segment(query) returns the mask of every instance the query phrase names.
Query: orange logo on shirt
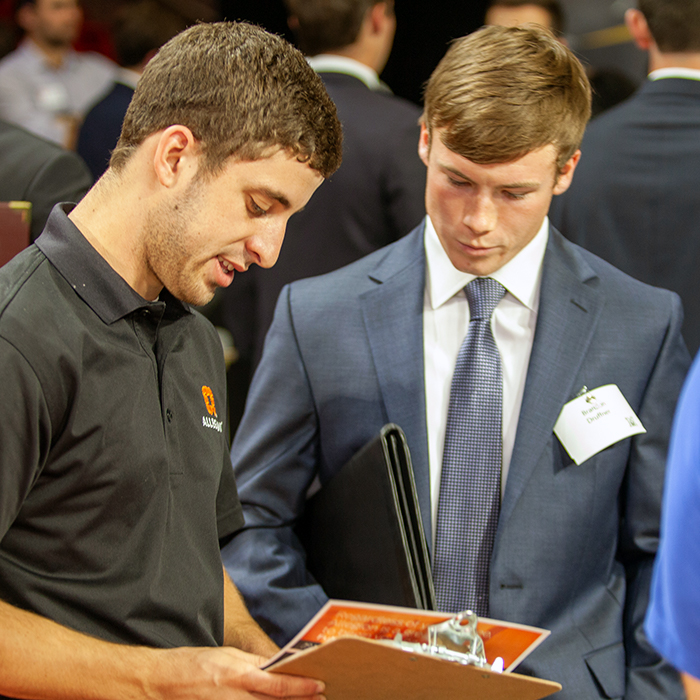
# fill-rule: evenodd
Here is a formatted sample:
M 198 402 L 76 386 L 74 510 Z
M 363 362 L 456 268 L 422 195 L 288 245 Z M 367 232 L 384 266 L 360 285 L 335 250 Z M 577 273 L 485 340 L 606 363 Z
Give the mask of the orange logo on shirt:
M 206 386 L 202 386 L 202 392 L 203 396 L 207 409 L 208 413 L 213 416 L 217 417 L 217 415 L 213 393 L 210 387 Z

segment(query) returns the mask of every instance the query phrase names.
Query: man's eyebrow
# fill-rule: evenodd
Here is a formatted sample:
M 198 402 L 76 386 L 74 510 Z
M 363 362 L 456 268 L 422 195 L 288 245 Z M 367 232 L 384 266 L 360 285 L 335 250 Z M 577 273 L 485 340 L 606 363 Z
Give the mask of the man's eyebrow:
M 540 187 L 540 183 L 535 181 L 529 181 L 525 182 L 498 185 L 504 189 L 536 189 Z M 439 164 L 442 169 L 458 177 L 467 182 L 473 182 L 473 180 L 457 169 L 446 164 Z
M 290 208 L 290 203 L 287 197 L 283 194 L 279 192 L 264 187 L 259 189 L 264 195 L 271 199 L 278 201 L 282 206 L 286 208 Z

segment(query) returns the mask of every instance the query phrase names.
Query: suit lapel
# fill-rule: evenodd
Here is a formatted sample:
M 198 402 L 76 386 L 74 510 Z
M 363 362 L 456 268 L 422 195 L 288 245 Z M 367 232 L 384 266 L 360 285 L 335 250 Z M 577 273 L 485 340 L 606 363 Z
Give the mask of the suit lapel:
M 544 262 L 537 324 L 524 392 L 514 447 L 499 520 L 499 533 L 506 523 L 525 487 L 542 453 L 552 436 L 553 428 L 563 405 L 574 397 L 581 387 L 573 384 L 589 347 L 604 301 L 594 287 L 586 283 L 596 275 L 579 254 L 577 249 L 554 230 L 550 228 L 550 237 Z
M 423 226 L 395 246 L 391 254 L 382 260 L 370 276 L 377 286 L 361 295 L 360 302 L 387 420 L 400 426 L 406 435 L 411 452 L 417 491 L 426 538 L 430 541 L 430 490 L 426 427 L 423 346 L 423 307 L 425 275 L 425 259 L 423 247 Z

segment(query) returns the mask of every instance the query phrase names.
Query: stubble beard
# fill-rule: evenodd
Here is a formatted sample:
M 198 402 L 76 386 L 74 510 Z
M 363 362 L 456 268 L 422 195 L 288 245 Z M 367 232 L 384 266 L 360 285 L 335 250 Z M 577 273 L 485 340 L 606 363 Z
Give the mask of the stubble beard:
M 146 221 L 146 232 L 144 242 L 145 261 L 149 270 L 173 296 L 184 302 L 196 306 L 204 306 L 213 298 L 215 291 L 204 282 L 204 265 L 195 261 L 196 251 L 194 245 L 187 245 L 192 239 L 189 228 L 189 224 L 196 209 L 198 199 L 196 189 L 191 189 L 175 207 L 162 206 L 158 211 L 149 212 Z

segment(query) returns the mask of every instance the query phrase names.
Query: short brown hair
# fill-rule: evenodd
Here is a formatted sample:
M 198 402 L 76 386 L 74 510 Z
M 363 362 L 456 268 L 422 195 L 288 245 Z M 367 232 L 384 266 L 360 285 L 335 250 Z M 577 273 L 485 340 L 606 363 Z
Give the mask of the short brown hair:
M 200 143 L 203 155 L 202 174 L 210 174 L 219 170 L 231 155 L 246 161 L 261 158 L 272 148 L 284 148 L 327 178 L 340 165 L 342 132 L 335 108 L 320 79 L 298 51 L 283 39 L 246 23 L 220 22 L 193 26 L 166 43 L 148 64 L 140 80 L 125 117 L 120 139 L 111 157 L 110 165 L 115 171 L 121 169 L 135 149 L 150 135 L 175 124 L 187 126 Z
M 454 42 L 429 79 L 425 92 L 425 109 L 422 118 L 431 135 L 436 128 L 443 129 L 441 139 L 446 147 L 469 160 L 480 164 L 509 162 L 552 143 L 558 151 L 557 168 L 561 168 L 579 147 L 591 108 L 591 89 L 583 67 L 575 56 L 546 30 L 534 26 L 520 27 L 488 26 Z
M 700 51 L 700 0 L 639 0 L 638 4 L 639 10 L 643 13 L 655 42 L 661 52 L 666 53 L 677 53 L 696 52 Z
M 369 9 L 385 0 L 284 0 L 287 11 L 295 20 L 294 31 L 298 47 L 305 55 L 312 56 L 349 46 L 357 40 L 365 15 Z
M 488 6 L 488 10 L 492 7 L 521 7 L 527 5 L 531 5 L 542 8 L 550 15 L 552 31 L 558 36 L 562 35 L 564 31 L 564 17 L 562 5 L 558 0 L 492 0 Z

